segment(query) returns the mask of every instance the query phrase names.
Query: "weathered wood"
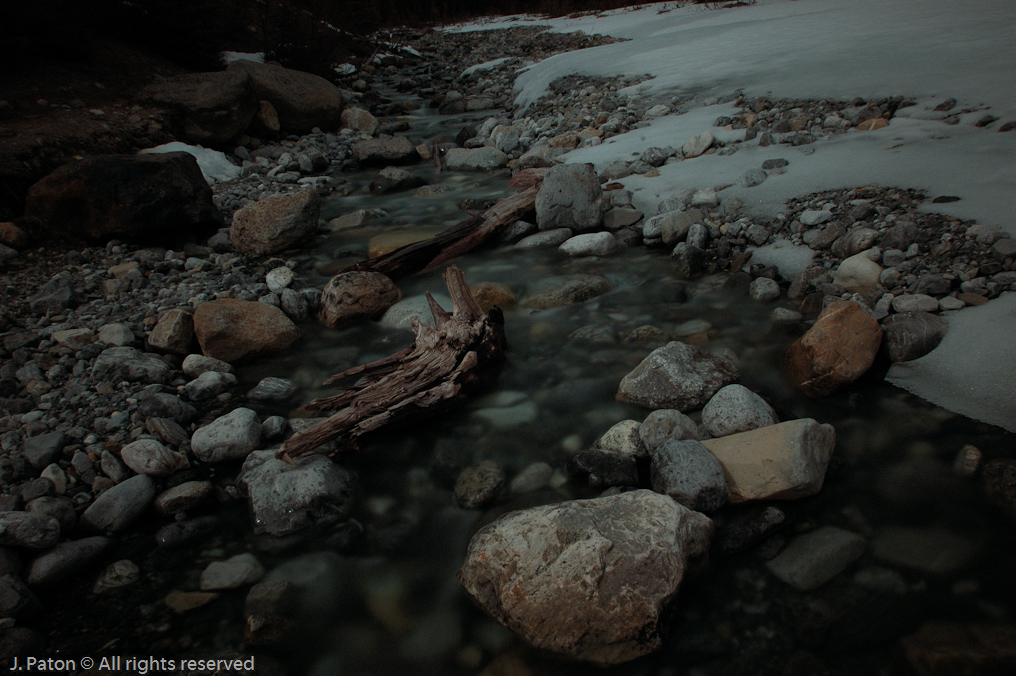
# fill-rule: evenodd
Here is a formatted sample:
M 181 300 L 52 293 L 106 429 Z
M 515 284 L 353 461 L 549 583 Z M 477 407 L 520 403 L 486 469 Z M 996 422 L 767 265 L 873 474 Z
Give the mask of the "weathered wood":
M 508 224 L 517 220 L 533 209 L 539 186 L 535 185 L 501 200 L 485 211 L 443 231 L 428 239 L 401 247 L 387 254 L 354 264 L 342 271 L 370 271 L 383 273 L 394 280 L 419 272 L 439 267 L 481 245 Z
M 336 412 L 309 429 L 286 440 L 277 453 L 278 457 L 288 459 L 311 451 L 328 442 L 339 441 L 332 455 L 356 448 L 359 437 L 396 422 L 400 422 L 423 414 L 443 411 L 456 405 L 473 391 L 489 383 L 497 376 L 504 361 L 507 345 L 501 312 L 495 309 L 486 314 L 471 294 L 463 273 L 453 265 L 443 275 L 453 306 L 451 314 L 444 310 L 427 294 L 436 326 L 431 328 L 414 319 L 413 326 L 416 336 L 412 347 L 375 362 L 357 366 L 331 377 L 325 384 L 341 390 L 338 394 L 314 400 L 307 408 Z M 354 383 L 345 387 L 337 384 L 354 376 L 362 376 Z

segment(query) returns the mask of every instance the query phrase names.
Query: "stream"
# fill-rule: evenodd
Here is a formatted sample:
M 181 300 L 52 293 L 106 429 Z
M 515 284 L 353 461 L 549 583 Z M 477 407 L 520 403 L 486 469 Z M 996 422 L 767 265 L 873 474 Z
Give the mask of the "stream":
M 482 249 L 455 261 L 471 284 L 497 281 L 521 299 L 554 276 L 600 274 L 613 290 L 583 303 L 541 311 L 516 305 L 504 309 L 509 359 L 494 388 L 451 414 L 374 437 L 358 454 L 341 462 L 359 476 L 361 493 L 351 522 L 320 542 L 274 543 L 253 534 L 243 501 L 223 502 L 221 529 L 195 549 L 151 551 L 153 524 L 125 544 L 148 572 L 139 591 L 63 604 L 47 622 L 69 654 L 255 655 L 266 674 L 589 674 L 593 669 L 528 650 L 520 640 L 472 605 L 454 577 L 473 532 L 500 514 L 524 507 L 599 494 L 569 481 L 562 468 L 569 455 L 588 448 L 617 421 L 644 418 L 649 411 L 614 401 L 619 381 L 660 343 L 625 342 L 630 333 L 645 324 L 738 362 L 743 384 L 770 401 L 782 420 L 810 417 L 835 426 L 838 446 L 820 495 L 782 504 L 789 526 L 744 554 L 714 554 L 683 583 L 669 639 L 658 653 L 603 672 L 613 674 L 912 674 L 898 642 L 928 621 L 1011 622 L 1016 608 L 1016 584 L 1011 573 L 1016 545 L 1012 523 L 985 501 L 979 479 L 963 478 L 952 467 L 960 448 L 972 443 L 989 459 L 1013 455 L 1013 435 L 945 411 L 883 382 L 877 368 L 851 387 L 818 401 L 793 391 L 782 373 L 782 354 L 807 327 L 772 318 L 775 307 L 798 308 L 784 296 L 772 303 L 757 303 L 722 274 L 685 282 L 677 278 L 666 252 L 638 245 L 604 258 L 570 258 L 552 248 L 520 250 L 506 245 Z M 321 288 L 338 269 L 365 257 L 369 240 L 385 233 L 429 235 L 464 219 L 463 200 L 479 203 L 508 195 L 509 170 L 486 173 L 439 172 L 425 161 L 405 168 L 439 188 L 423 198 L 407 192 L 375 197 L 366 189 L 377 170 L 344 174 L 346 193 L 326 199 L 321 216 L 326 221 L 358 209 L 384 210 L 362 227 L 332 232 L 321 244 L 296 256 L 303 282 Z M 272 579 L 289 579 L 300 588 L 283 640 L 266 650 L 243 645 L 245 588 L 227 592 L 214 602 L 181 615 L 169 612 L 158 603 L 172 589 L 191 588 L 207 561 L 246 551 L 254 551 Z M 292 379 L 301 389 L 300 404 L 326 392 L 319 383 L 335 372 L 397 352 L 412 343 L 412 333 L 365 321 L 335 331 L 309 321 L 295 350 L 238 369 L 241 386 L 252 386 L 267 375 Z M 866 537 L 869 550 L 858 562 L 815 592 L 796 592 L 770 575 L 764 565 L 795 533 L 825 525 L 845 527 Z M 456 507 L 452 489 L 459 470 L 488 459 L 503 465 L 509 481 L 538 462 L 555 470 L 538 490 L 511 493 L 486 512 Z M 406 117 L 412 138 L 451 142 L 466 123 L 480 124 L 490 112 L 445 116 L 422 108 Z M 429 292 L 446 297 L 440 269 L 400 281 L 404 299 Z M 755 506 L 728 506 L 714 516 L 719 526 Z

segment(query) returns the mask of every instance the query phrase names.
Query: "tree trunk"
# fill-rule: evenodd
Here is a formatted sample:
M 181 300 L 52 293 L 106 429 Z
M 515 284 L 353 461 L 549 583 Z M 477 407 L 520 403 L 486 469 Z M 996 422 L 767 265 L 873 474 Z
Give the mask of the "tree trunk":
M 331 377 L 324 385 L 331 386 L 353 376 L 362 377 L 350 386 L 337 386 L 341 393 L 313 401 L 307 408 L 336 412 L 311 428 L 286 440 L 276 455 L 287 460 L 309 452 L 330 441 L 339 441 L 332 455 L 356 448 L 359 437 L 393 423 L 453 408 L 473 391 L 491 382 L 497 376 L 504 361 L 507 345 L 501 312 L 495 308 L 486 314 L 471 294 L 463 273 L 453 265 L 443 276 L 454 306 L 451 313 L 445 311 L 427 294 L 436 325 L 433 329 L 414 319 L 415 340 L 410 348 L 372 363 L 357 366 Z

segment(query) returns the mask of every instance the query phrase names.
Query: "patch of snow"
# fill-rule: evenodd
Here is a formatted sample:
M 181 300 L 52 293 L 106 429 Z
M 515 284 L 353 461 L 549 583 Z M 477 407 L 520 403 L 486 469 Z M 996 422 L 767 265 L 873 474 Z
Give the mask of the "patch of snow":
M 179 142 L 171 142 L 156 147 L 140 150 L 137 154 L 152 154 L 178 152 L 186 152 L 195 157 L 206 181 L 211 184 L 217 181 L 229 181 L 240 176 L 240 167 L 232 164 L 224 153 L 199 146 L 194 146 Z
M 463 71 L 460 77 L 466 77 L 473 74 L 475 72 L 491 69 L 509 60 L 510 57 L 503 57 L 497 59 L 474 65 L 467 68 Z
M 759 263 L 767 266 L 772 265 L 777 268 L 781 277 L 789 281 L 805 270 L 812 263 L 816 252 L 806 245 L 796 245 L 785 239 L 778 239 L 765 246 L 748 248 L 752 255 L 750 260 L 751 264 Z
M 357 72 L 357 69 L 355 65 L 347 63 L 342 64 L 334 65 L 333 70 L 337 73 L 341 75 L 351 75 Z
M 225 65 L 235 61 L 248 61 L 258 63 L 265 63 L 265 56 L 263 52 L 253 53 L 249 53 L 229 51 L 224 51 L 220 53 L 220 60 Z
M 893 364 L 886 377 L 887 381 L 949 410 L 1016 432 L 1016 396 L 1012 385 L 1016 380 L 1016 360 L 1013 356 L 1012 336 L 1016 335 L 1016 293 L 1007 293 L 981 306 L 965 308 L 949 316 L 949 329 L 937 348 L 920 359 Z

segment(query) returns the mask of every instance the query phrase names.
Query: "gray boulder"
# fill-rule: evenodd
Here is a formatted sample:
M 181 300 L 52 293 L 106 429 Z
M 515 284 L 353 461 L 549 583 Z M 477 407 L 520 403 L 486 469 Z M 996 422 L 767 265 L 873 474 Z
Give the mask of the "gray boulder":
M 566 228 L 579 232 L 595 229 L 602 223 L 602 189 L 592 164 L 561 165 L 550 168 L 545 175 L 535 203 L 538 227 L 542 230 Z
M 262 427 L 255 411 L 247 408 L 238 408 L 218 418 L 211 423 L 195 431 L 191 439 L 191 450 L 195 456 L 204 462 L 210 463 L 244 459 L 262 443 Z
M 172 369 L 169 364 L 153 354 L 143 353 L 133 347 L 111 347 L 103 351 L 95 361 L 92 371 L 92 377 L 95 382 L 104 382 L 115 384 L 125 380 L 132 382 L 157 383 L 162 384 L 167 383 L 171 377 Z
M 944 337 L 948 329 L 948 321 L 945 317 L 921 311 L 915 311 L 895 314 L 887 317 L 881 323 L 883 334 L 882 348 L 893 362 L 909 361 L 921 357 L 935 349 Z
M 48 516 L 19 511 L 0 512 L 0 546 L 10 546 L 33 550 L 46 549 L 55 545 L 59 540 L 61 529 L 59 521 L 55 518 Z
M 717 510 L 725 504 L 728 491 L 722 465 L 701 442 L 693 440 L 667 440 L 653 451 L 650 473 L 653 490 L 669 496 L 679 503 L 695 511 L 708 512 Z
M 153 481 L 148 475 L 136 475 L 108 489 L 97 498 L 81 516 L 81 524 L 93 531 L 108 533 L 117 533 L 124 530 L 143 515 L 155 497 L 155 486 Z
M 301 460 L 296 467 L 276 458 L 273 451 L 254 451 L 246 460 L 237 481 L 247 492 L 254 518 L 254 531 L 282 537 L 306 528 L 321 520 L 334 520 L 344 518 L 349 512 L 355 491 L 354 478 L 352 474 L 325 456 L 313 455 Z
M 706 552 L 714 529 L 711 520 L 680 505 L 669 498 L 643 489 L 617 495 L 587 500 L 571 501 L 509 513 L 480 530 L 472 539 L 458 577 L 467 592 L 481 608 L 536 647 L 602 665 L 623 663 L 654 651 L 661 645 L 662 617 L 681 585 L 689 558 Z
M 720 388 L 733 382 L 739 378 L 739 373 L 735 365 L 728 360 L 713 356 L 698 348 L 681 342 L 674 341 L 652 352 L 631 372 L 622 379 L 616 397 L 619 402 L 631 403 L 653 409 L 672 408 L 683 412 L 701 408 Z
M 702 410 L 702 421 L 713 437 L 720 437 L 776 424 L 780 421 L 770 405 L 757 394 L 739 384 L 732 384 L 722 388 L 711 398 Z

